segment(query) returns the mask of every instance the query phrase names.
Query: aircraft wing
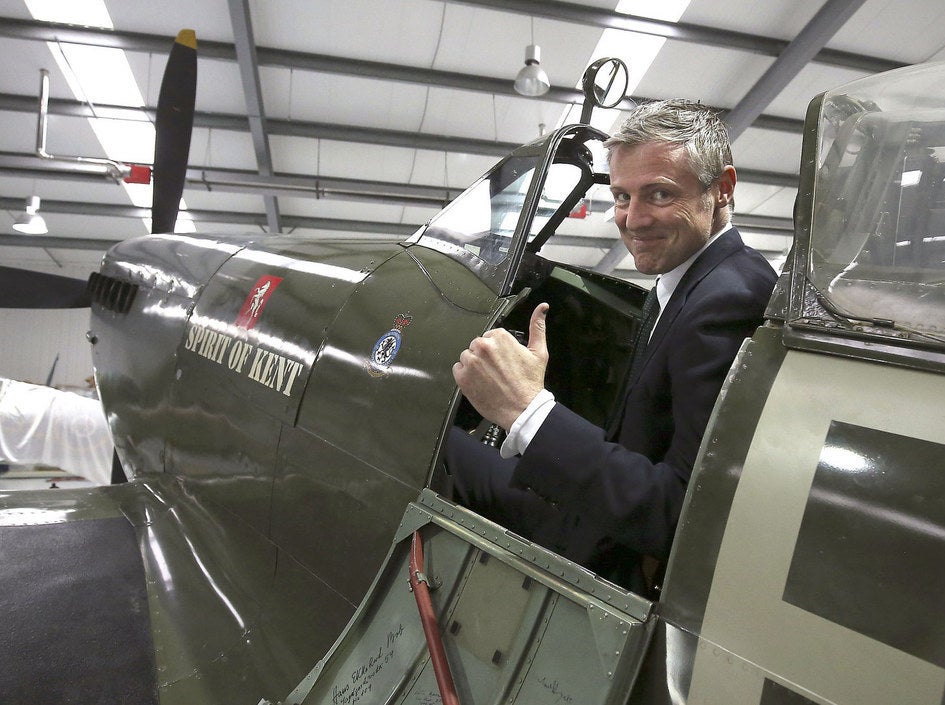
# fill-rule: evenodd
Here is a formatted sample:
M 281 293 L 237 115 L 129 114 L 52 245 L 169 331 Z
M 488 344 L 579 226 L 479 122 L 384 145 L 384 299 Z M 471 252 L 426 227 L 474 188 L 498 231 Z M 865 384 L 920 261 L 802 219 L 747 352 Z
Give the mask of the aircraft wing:
M 160 478 L 89 490 L 19 491 L 0 494 L 0 602 L 7 625 L 0 640 L 0 689 L 5 703 L 50 702 L 217 703 L 256 702 L 265 695 L 274 695 L 300 678 L 323 653 L 354 611 L 352 603 L 227 511 L 196 499 L 171 478 Z

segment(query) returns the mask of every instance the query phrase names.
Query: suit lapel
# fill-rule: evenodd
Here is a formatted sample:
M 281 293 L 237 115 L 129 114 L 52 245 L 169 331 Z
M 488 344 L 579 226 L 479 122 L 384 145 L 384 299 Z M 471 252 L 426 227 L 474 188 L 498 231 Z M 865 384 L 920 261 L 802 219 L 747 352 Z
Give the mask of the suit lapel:
M 661 315 L 652 334 L 641 364 L 641 375 L 648 361 L 660 346 L 692 291 L 704 277 L 728 257 L 744 248 L 743 240 L 735 227 L 726 232 L 697 258 L 683 276 Z

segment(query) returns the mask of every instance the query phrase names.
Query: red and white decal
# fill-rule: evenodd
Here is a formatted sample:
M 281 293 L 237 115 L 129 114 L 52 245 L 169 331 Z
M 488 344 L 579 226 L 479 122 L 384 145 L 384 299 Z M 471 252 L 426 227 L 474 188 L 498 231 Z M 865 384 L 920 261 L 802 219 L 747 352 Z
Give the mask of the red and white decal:
M 264 274 L 256 283 L 247 297 L 234 324 L 247 330 L 252 329 L 256 324 L 269 298 L 281 282 L 283 278 Z

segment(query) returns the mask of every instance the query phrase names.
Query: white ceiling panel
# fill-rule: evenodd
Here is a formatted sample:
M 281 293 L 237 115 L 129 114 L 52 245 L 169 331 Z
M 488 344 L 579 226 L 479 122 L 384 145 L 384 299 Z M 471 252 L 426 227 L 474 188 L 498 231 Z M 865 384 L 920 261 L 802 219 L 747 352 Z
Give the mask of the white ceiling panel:
M 772 62 L 771 58 L 741 50 L 733 51 L 711 46 L 694 45 L 686 42 L 667 41 L 635 93 L 641 97 L 656 98 L 685 98 L 721 108 L 733 107 L 763 74 Z
M 328 199 L 309 199 L 290 197 L 281 197 L 279 203 L 284 205 L 284 213 L 299 216 L 322 218 L 350 218 L 352 211 L 356 213 L 356 219 L 373 222 L 388 222 L 399 223 L 402 211 L 402 206 L 368 202 L 347 203 Z
M 197 101 L 198 110 L 203 110 L 212 112 L 245 115 L 247 110 L 239 71 L 236 63 L 217 60 L 200 61 L 198 66 Z M 148 103 L 156 105 L 156 94 L 154 99 Z M 160 91 L 160 81 L 154 85 Z
M 237 132 L 223 129 L 197 128 L 193 130 L 190 148 L 189 165 L 221 169 L 258 169 L 251 136 L 249 132 Z
M 715 0 L 693 0 L 681 18 L 682 22 L 698 25 L 719 28 L 749 34 L 788 40 L 797 35 L 816 14 L 824 3 L 820 0 L 796 0 L 789 2 L 782 2 L 778 0 L 728 0 L 724 3 L 720 3 Z
M 0 67 L 0 80 L 3 84 L 5 93 L 16 95 L 38 96 L 39 84 L 39 70 L 44 68 L 51 72 L 50 95 L 54 98 L 73 97 L 68 88 L 45 43 L 18 39 L 10 37 L 0 37 L 0 53 L 3 57 Z
M 411 206 L 403 206 L 401 215 L 400 222 L 406 224 L 424 224 L 432 218 L 439 210 L 435 208 L 427 208 Z
M 784 212 L 792 212 L 797 195 L 797 188 L 791 188 L 785 187 L 779 189 L 763 202 L 758 204 L 751 212 L 752 215 L 771 217 L 781 217 Z
M 35 154 L 37 118 L 35 114 L 24 112 L 11 112 L 3 114 L 3 128 L 0 132 L 0 150 L 13 152 Z
M 534 19 L 518 14 L 467 7 L 457 4 L 449 4 L 443 36 L 435 67 L 447 70 L 468 72 L 471 65 L 474 73 L 513 79 L 524 63 L 526 45 L 534 43 L 541 47 L 541 63 L 553 85 L 576 86 L 602 33 L 597 29 L 550 19 L 538 18 Z
M 411 65 L 429 65 L 433 59 L 444 3 L 425 0 L 387 0 L 381 3 L 370 0 L 280 0 L 279 2 L 251 3 L 254 32 L 257 46 L 282 48 L 286 50 L 342 56 L 352 56 L 373 61 L 394 61 Z
M 210 190 L 195 184 L 189 183 L 185 189 L 183 196 L 188 209 L 202 211 L 220 211 L 230 213 L 237 213 L 258 214 L 263 208 L 262 197 L 257 194 L 236 193 L 217 190 Z
M 204 0 L 105 0 L 115 29 L 83 32 L 82 43 L 128 46 L 127 60 L 148 109 L 155 110 L 167 53 L 179 28 L 194 27 L 198 38 L 197 116 L 189 158 L 190 173 L 229 169 L 261 181 L 256 154 L 267 140 L 275 173 L 368 181 L 359 200 L 327 194 L 320 200 L 277 191 L 279 211 L 295 232 L 354 237 L 362 220 L 398 226 L 425 222 L 436 209 L 406 198 L 392 201 L 385 184 L 446 187 L 455 195 L 494 164 L 508 145 L 528 142 L 558 125 L 586 65 L 593 59 L 604 29 L 578 13 L 572 22 L 546 16 L 554 2 L 524 4 L 533 14 L 498 10 L 475 1 L 403 0 L 246 0 L 257 50 L 258 64 L 237 61 L 229 3 Z M 106 153 L 85 117 L 71 116 L 88 108 L 73 94 L 44 39 L 74 40 L 71 29 L 31 19 L 22 0 L 0 0 L 0 200 L 0 236 L 9 236 L 19 204 L 35 191 L 48 205 L 49 238 L 117 239 L 145 233 L 142 220 L 128 217 L 129 195 L 117 184 L 51 172 L 52 165 L 34 157 L 39 69 L 51 71 L 48 150 L 57 155 L 99 157 Z M 769 217 L 790 228 L 795 190 L 750 177 L 753 171 L 775 174 L 774 183 L 790 183 L 797 175 L 801 139 L 799 126 L 810 99 L 817 93 L 886 66 L 945 56 L 945 7 L 940 0 L 866 0 L 825 46 L 865 58 L 846 66 L 815 59 L 782 80 L 774 97 L 759 106 L 758 126 L 746 129 L 733 144 L 740 177 L 736 198 L 739 213 Z M 739 105 L 775 61 L 780 47 L 796 38 L 823 6 L 823 0 L 693 0 L 681 21 L 704 31 L 702 41 L 667 40 L 633 94 L 641 98 L 684 97 L 729 110 Z M 267 214 L 262 190 L 242 194 L 188 184 L 184 195 L 201 231 L 262 232 Z M 511 81 L 523 64 L 525 46 L 534 41 L 542 47 L 542 63 L 555 89 L 544 98 L 526 99 L 511 92 Z M 250 133 L 242 71 L 258 77 L 269 132 L 264 139 Z M 0 247 L 0 257 L 43 262 L 51 259 L 43 247 Z M 87 264 L 101 254 L 77 249 L 47 248 L 58 257 Z M 138 142 L 125 147 L 121 159 L 149 159 L 149 146 Z M 584 247 L 573 261 L 599 261 L 603 249 Z M 584 0 L 577 4 L 611 11 L 617 0 Z M 726 32 L 742 32 L 748 46 L 733 46 Z M 643 44 L 638 34 L 624 33 L 628 49 Z M 41 39 L 25 39 L 24 25 Z M 246 222 L 210 223 L 225 217 Z M 629 257 L 618 273 L 630 272 Z M 337 219 L 352 224 L 339 229 Z
M 76 182 L 71 180 L 55 178 L 0 176 L 0 192 L 34 190 L 41 194 L 43 200 L 77 201 L 80 197 L 77 192 Z M 84 179 L 81 186 L 81 198 L 94 203 L 103 203 L 112 202 L 123 205 L 130 205 L 131 201 L 122 186 L 108 177 L 102 176 Z
M 945 4 L 938 0 L 874 0 L 865 4 L 837 33 L 830 43 L 831 48 L 887 58 L 905 63 L 918 63 L 929 60 L 945 46 Z
M 106 156 L 104 149 L 96 136 L 87 118 L 51 114 L 48 116 L 46 150 L 52 156 L 63 157 L 78 156 L 98 158 L 102 158 Z M 37 119 L 35 114 L 23 113 L 30 117 L 32 122 L 31 132 L 33 139 L 27 142 L 30 133 L 20 136 L 21 143 L 30 145 L 30 151 L 35 152 Z M 120 155 L 119 158 L 124 158 L 129 155 Z M 153 154 L 153 146 L 149 151 Z
M 326 140 L 311 140 L 299 137 L 281 136 L 277 135 L 271 137 L 269 142 L 272 154 L 273 165 L 276 172 L 310 176 L 314 177 L 322 173 L 321 169 L 322 159 L 329 158 L 324 148 Z M 391 174 L 384 177 L 384 180 L 400 178 L 398 174 Z M 367 180 L 371 178 L 362 174 L 359 178 Z M 377 165 L 371 165 L 372 171 Z M 332 164 L 333 172 L 336 165 Z M 334 177 L 341 175 L 333 173 Z
M 733 144 L 733 159 L 737 169 L 751 169 L 781 173 L 796 174 L 799 168 L 802 139 L 800 134 L 786 133 L 754 128 L 748 128 Z
M 325 74 L 308 71 L 263 67 L 260 72 L 267 118 L 290 119 L 345 124 L 386 129 L 418 130 L 422 116 L 427 88 L 420 85 L 357 77 Z
M 376 181 L 407 182 L 411 174 L 411 167 L 416 150 L 407 148 L 341 142 L 334 140 L 319 140 L 309 145 L 303 150 L 295 146 L 299 142 L 294 138 L 275 138 L 271 144 L 277 146 L 281 141 L 291 147 L 286 156 L 277 163 L 278 169 L 300 174 L 329 175 L 336 177 Z M 300 156 L 306 163 L 298 163 Z M 310 155 L 314 155 L 315 160 L 312 164 Z
M 770 114 L 802 120 L 811 100 L 820 93 L 868 75 L 862 71 L 826 66 L 822 64 L 808 64 L 798 74 L 772 102 L 767 110 Z
M 109 14 L 116 29 L 147 34 L 165 35 L 172 39 L 180 29 L 188 28 L 196 30 L 198 38 L 215 41 L 232 42 L 233 36 L 227 2 L 196 0 L 160 0 L 160 2 L 150 2 L 146 0 L 105 0 Z
M 754 215 L 761 214 L 756 211 L 782 190 L 782 187 L 776 186 L 758 184 L 739 181 L 736 187 L 736 198 L 735 209 L 737 214 L 752 214 Z

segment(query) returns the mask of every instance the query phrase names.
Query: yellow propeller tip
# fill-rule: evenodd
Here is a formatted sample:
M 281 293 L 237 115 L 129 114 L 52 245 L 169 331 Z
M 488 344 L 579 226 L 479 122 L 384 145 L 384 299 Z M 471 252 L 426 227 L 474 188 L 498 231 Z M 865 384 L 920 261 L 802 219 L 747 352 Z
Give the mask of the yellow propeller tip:
M 196 50 L 196 34 L 194 30 L 190 29 L 183 29 L 178 34 L 175 42 Z

